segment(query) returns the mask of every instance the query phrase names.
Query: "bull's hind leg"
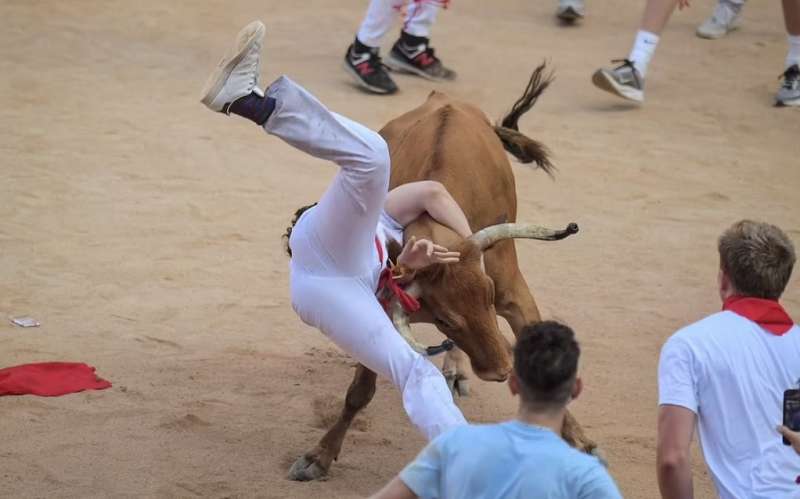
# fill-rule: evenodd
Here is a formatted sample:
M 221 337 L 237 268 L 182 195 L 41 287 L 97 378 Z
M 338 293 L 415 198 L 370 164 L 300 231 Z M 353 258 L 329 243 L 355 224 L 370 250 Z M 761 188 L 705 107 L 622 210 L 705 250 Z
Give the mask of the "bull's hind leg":
M 289 472 L 289 479 L 300 481 L 305 481 L 321 479 L 326 476 L 333 461 L 337 459 L 342 446 L 345 435 L 357 413 L 365 407 L 370 402 L 374 395 L 376 387 L 376 373 L 359 364 L 356 368 L 354 378 L 348 389 L 343 410 L 335 424 L 329 429 L 314 449 L 299 458 L 292 466 Z
M 493 279 L 495 286 L 495 306 L 498 314 L 506 319 L 517 338 L 526 324 L 541 322 L 541 317 L 534 299 L 526 282 L 519 269 L 514 242 L 510 240 L 501 242 L 484 252 L 484 263 L 487 274 Z M 587 453 L 597 454 L 597 444 L 586 436 L 580 425 L 571 413 L 567 412 L 562 431 L 562 436 L 570 445 Z

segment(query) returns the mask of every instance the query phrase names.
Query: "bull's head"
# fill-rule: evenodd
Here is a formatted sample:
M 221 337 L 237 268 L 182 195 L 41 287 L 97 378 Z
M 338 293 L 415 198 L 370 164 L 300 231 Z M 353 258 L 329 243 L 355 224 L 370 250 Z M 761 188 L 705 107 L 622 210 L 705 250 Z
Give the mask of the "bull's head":
M 498 242 L 506 239 L 521 238 L 545 240 L 559 240 L 577 232 L 579 227 L 573 223 L 563 230 L 554 230 L 526 224 L 507 223 L 488 227 L 474 234 L 460 245 L 461 259 L 458 263 L 433 265 L 420 271 L 407 291 L 419 299 L 423 305 L 424 321 L 431 322 L 469 356 L 474 373 L 482 379 L 489 381 L 504 381 L 510 372 L 512 363 L 510 345 L 499 330 L 495 308 L 494 284 L 491 278 L 484 272 L 482 264 L 482 252 Z M 421 351 L 422 347 L 411 335 L 408 316 L 396 300 L 391 309 L 395 326 L 414 348 Z

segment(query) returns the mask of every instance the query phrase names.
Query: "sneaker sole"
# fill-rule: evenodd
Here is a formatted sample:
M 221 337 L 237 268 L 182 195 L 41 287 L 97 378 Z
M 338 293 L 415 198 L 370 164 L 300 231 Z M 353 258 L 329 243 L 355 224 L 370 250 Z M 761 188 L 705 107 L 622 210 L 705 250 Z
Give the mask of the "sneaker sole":
M 566 8 L 558 11 L 556 15 L 557 18 L 563 21 L 569 22 L 573 22 L 584 17 L 583 15 L 571 7 Z
M 798 99 L 786 100 L 776 100 L 775 107 L 800 107 L 800 98 L 796 98 Z
M 592 81 L 595 86 L 601 89 L 630 101 L 641 103 L 644 101 L 644 95 L 643 91 L 620 85 L 610 77 L 601 69 L 595 72 L 592 78 Z
M 264 36 L 266 29 L 263 23 L 259 21 L 253 21 L 241 30 L 237 38 L 237 43 L 225 54 L 207 80 L 203 88 L 201 102 L 205 105 L 211 108 L 213 103 L 227 82 L 236 65 L 241 61 L 246 53 L 252 46 L 256 42 Z
M 739 29 L 739 25 L 733 25 L 725 31 L 721 33 L 717 32 L 714 33 L 702 31 L 699 27 L 696 31 L 696 36 L 700 38 L 712 40 L 718 39 L 722 38 L 728 34 Z
M 397 58 L 391 53 L 384 62 L 388 67 L 396 71 L 406 73 L 417 75 L 428 80 L 438 82 L 451 81 L 455 79 L 455 72 L 453 77 L 449 78 L 436 77 L 428 74 L 422 70 L 411 65 L 402 60 Z
M 384 95 L 388 95 L 396 93 L 398 89 L 392 90 L 388 90 L 377 87 L 369 84 L 364 81 L 353 68 L 348 65 L 346 61 L 342 61 L 342 66 L 344 69 L 354 80 L 360 87 L 372 93 Z

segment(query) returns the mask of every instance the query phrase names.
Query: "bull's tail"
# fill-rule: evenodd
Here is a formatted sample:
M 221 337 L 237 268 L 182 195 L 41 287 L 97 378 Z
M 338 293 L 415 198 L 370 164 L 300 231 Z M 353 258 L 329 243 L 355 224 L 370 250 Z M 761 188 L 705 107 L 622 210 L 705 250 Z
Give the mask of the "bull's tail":
M 550 162 L 548 149 L 541 143 L 530 138 L 519 132 L 518 124 L 519 118 L 534 106 L 538 98 L 555 78 L 552 72 L 545 74 L 546 63 L 543 63 L 533 71 L 524 93 L 514 104 L 509 112 L 493 129 L 502 142 L 505 149 L 523 163 L 535 163 L 551 177 L 556 167 Z

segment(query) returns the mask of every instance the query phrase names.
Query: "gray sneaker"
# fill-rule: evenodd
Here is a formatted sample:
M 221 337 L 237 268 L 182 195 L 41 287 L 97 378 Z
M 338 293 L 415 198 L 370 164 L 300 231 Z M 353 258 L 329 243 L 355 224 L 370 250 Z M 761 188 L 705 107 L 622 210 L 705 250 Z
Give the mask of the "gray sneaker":
M 584 0 L 559 0 L 559 5 L 556 12 L 556 16 L 564 22 L 571 23 L 584 17 L 585 13 L 585 9 Z
M 720 0 L 711 16 L 697 28 L 696 33 L 698 37 L 709 39 L 717 39 L 722 37 L 739 27 L 739 15 L 741 7 L 732 5 L 722 0 Z
M 633 62 L 627 59 L 622 60 L 614 60 L 611 62 L 621 62 L 621 65 L 611 70 L 602 68 L 596 71 L 592 77 L 592 81 L 596 87 L 631 101 L 640 103 L 644 101 L 644 80 L 639 71 L 635 67 Z
M 785 106 L 800 106 L 800 67 L 796 64 L 787 69 L 782 76 L 783 82 L 777 93 L 776 100 L 776 106 L 780 107 Z

